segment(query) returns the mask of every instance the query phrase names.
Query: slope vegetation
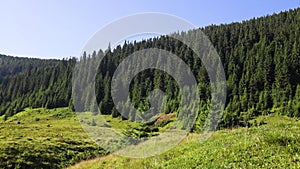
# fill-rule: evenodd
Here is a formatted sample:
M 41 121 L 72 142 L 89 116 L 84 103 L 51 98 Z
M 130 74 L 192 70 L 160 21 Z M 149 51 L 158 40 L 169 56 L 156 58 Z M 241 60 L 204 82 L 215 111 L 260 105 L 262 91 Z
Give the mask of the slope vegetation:
M 201 135 L 197 134 L 190 134 L 182 143 L 171 150 L 163 154 L 149 158 L 137 159 L 130 159 L 114 155 L 110 155 L 92 160 L 79 163 L 69 168 L 70 169 L 92 169 L 125 168 L 131 169 L 150 168 L 222 168 L 300 168 L 300 123 L 299 119 L 291 118 L 284 116 L 278 116 L 274 114 L 267 116 L 261 116 L 251 122 L 258 125 L 250 128 L 237 128 L 220 130 L 216 132 L 205 142 L 200 142 Z

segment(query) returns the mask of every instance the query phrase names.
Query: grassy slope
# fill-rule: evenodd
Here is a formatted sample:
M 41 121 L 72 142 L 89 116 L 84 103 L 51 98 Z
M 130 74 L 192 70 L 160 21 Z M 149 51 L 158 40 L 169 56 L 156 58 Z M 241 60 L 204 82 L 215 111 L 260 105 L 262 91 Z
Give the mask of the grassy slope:
M 300 121 L 291 118 L 273 115 L 260 117 L 256 121 L 263 121 L 267 124 L 256 127 L 229 129 L 217 131 L 204 143 L 200 143 L 196 140 L 202 136 L 194 134 L 190 136 L 178 146 L 168 152 L 161 155 L 145 159 L 130 159 L 113 155 L 110 155 L 92 160 L 82 162 L 74 166 L 69 169 L 73 169 L 120 168 L 199 168 L 300 168 Z
M 83 131 L 79 122 L 76 117 L 75 113 L 70 111 L 66 108 L 60 108 L 49 110 L 40 108 L 38 109 L 28 109 L 10 118 L 4 122 L 0 116 L 0 168 L 62 168 L 84 159 L 93 158 L 100 155 L 105 154 L 105 151 L 95 144 Z M 18 120 L 22 124 L 15 124 Z
M 264 120 L 267 124 L 258 127 L 229 129 L 218 131 L 213 134 L 206 142 L 200 143 L 196 140 L 202 136 L 195 134 L 190 135 L 187 139 L 170 151 L 158 156 L 145 159 L 130 159 L 112 155 L 106 156 L 92 160 L 79 163 L 69 168 L 198 168 L 300 168 L 300 120 L 273 115 L 269 116 L 259 117 L 258 122 Z M 65 108 L 54 109 L 50 110 L 39 108 L 41 109 L 28 109 L 10 118 L 4 124 L 0 116 L 0 168 L 61 168 L 82 160 L 105 154 L 105 152 L 90 139 L 83 131 L 74 113 Z M 116 120 L 107 115 L 104 119 L 112 121 L 108 124 L 117 129 L 128 125 L 135 126 L 136 124 L 116 118 Z M 18 120 L 22 124 L 15 124 Z

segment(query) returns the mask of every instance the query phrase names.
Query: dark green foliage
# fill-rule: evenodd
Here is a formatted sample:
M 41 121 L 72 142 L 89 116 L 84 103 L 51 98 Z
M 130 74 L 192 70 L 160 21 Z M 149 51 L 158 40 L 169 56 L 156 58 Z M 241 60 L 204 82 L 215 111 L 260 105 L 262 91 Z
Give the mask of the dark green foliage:
M 200 46 L 200 37 L 198 31 L 203 31 L 208 37 L 220 55 L 225 70 L 227 82 L 227 99 L 225 111 L 219 127 L 231 127 L 239 125 L 245 126 L 255 116 L 272 112 L 300 117 L 299 93 L 300 75 L 300 8 L 289 11 L 243 22 L 217 26 L 210 26 L 176 34 L 192 41 L 195 46 Z M 62 60 L 50 60 L 28 59 L 0 56 L 1 61 L 0 70 L 0 115 L 11 116 L 26 107 L 43 107 L 50 108 L 68 106 L 73 109 L 71 94 L 71 78 L 76 59 Z M 98 57 L 104 57 L 100 65 L 95 78 L 97 105 L 91 104 L 91 93 L 83 93 L 76 102 L 79 106 L 81 111 L 95 111 L 98 106 L 102 114 L 112 114 L 114 118 L 121 115 L 116 109 L 111 96 L 111 88 L 111 79 L 117 67 L 126 57 L 135 52 L 143 49 L 156 48 L 166 50 L 180 57 L 184 62 L 188 64 L 197 80 L 201 101 L 201 106 L 194 130 L 199 131 L 203 125 L 209 109 L 210 97 L 210 87 L 208 75 L 200 60 L 195 55 L 192 50 L 182 43 L 168 36 L 160 37 L 131 43 L 125 42 L 123 46 L 119 46 L 115 48 L 88 54 L 84 53 L 79 63 L 84 69 L 80 72 L 82 76 L 81 85 L 90 88 L 92 84 L 82 84 L 93 80 L 91 69 L 97 67 L 95 60 Z M 126 116 L 122 119 L 136 120 L 137 115 L 133 113 L 133 107 L 143 112 L 150 108 L 149 95 L 154 88 L 165 92 L 167 101 L 163 113 L 175 113 L 180 111 L 180 93 L 177 82 L 168 74 L 159 70 L 148 69 L 141 72 L 135 76 L 130 85 L 130 97 L 132 104 L 124 108 Z M 73 89 L 77 95 L 80 89 Z M 121 90 L 116 92 L 125 92 Z
M 75 59 L 63 60 L 49 60 L 33 59 L 12 57 L 0 55 L 0 95 L 1 100 L 0 103 L 0 115 L 5 114 L 11 116 L 27 107 L 44 107 L 48 108 L 63 107 L 69 106 L 71 94 L 71 81 L 73 68 L 76 61 Z
M 156 127 L 150 127 L 146 125 L 141 125 L 143 126 L 135 127 L 130 127 L 127 129 L 123 130 L 123 132 L 122 132 L 125 136 L 139 139 L 143 138 L 147 138 L 158 135 L 158 133 L 159 129 Z
M 198 30 L 204 31 L 211 41 L 221 57 L 225 70 L 227 82 L 227 99 L 226 110 L 219 127 L 247 126 L 249 120 L 258 115 L 273 112 L 291 116 L 299 116 L 299 101 L 296 100 L 296 91 L 300 81 L 300 73 L 299 69 L 300 65 L 300 34 L 298 33 L 300 29 L 300 8 L 282 13 L 233 24 L 216 26 L 210 26 L 178 35 L 192 40 L 196 46 L 200 40 L 197 34 Z M 209 80 L 205 69 L 200 60 L 195 57 L 193 52 L 183 44 L 167 36 L 145 40 L 141 42 L 130 44 L 125 43 L 122 47 L 119 46 L 107 55 L 101 65 L 101 72 L 98 78 L 104 86 L 104 91 L 102 96 L 100 91 L 97 96 L 101 106 L 108 105 L 103 109 L 105 113 L 110 112 L 114 106 L 109 92 L 105 91 L 105 86 L 110 83 L 111 76 L 122 59 L 136 51 L 149 48 L 157 48 L 167 50 L 180 57 L 184 62 L 188 64 L 197 79 L 200 94 L 202 101 L 201 106 L 204 107 L 209 103 L 210 97 Z M 168 100 L 163 113 L 169 113 L 178 112 L 180 106 L 179 91 L 176 81 L 167 74 L 162 71 L 152 70 L 145 70 L 137 75 L 131 82 L 130 91 L 130 96 L 134 107 L 142 109 L 149 107 L 149 103 L 147 99 L 151 90 L 158 88 L 165 92 Z M 202 126 L 208 111 L 200 110 L 196 124 Z M 199 126 L 194 128 L 199 131 Z

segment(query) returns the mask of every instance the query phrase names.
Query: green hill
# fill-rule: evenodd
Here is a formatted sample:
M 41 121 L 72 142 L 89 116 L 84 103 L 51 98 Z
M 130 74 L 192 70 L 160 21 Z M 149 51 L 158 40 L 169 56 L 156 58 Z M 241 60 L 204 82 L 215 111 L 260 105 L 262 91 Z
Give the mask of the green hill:
M 227 98 L 225 111 L 220 124 L 220 128 L 238 125 L 245 126 L 248 120 L 256 116 L 268 113 L 275 109 L 279 113 L 293 117 L 300 117 L 300 61 L 300 8 L 242 22 L 223 25 L 213 25 L 185 32 L 177 33 L 176 35 L 190 40 L 195 46 L 201 46 L 201 37 L 199 31 L 203 31 L 209 38 L 219 54 L 224 66 L 227 83 Z M 112 100 L 111 93 L 111 81 L 113 74 L 121 61 L 132 53 L 143 49 L 156 48 L 166 50 L 178 56 L 190 67 L 197 82 L 201 100 L 201 109 L 194 130 L 200 130 L 207 115 L 207 108 L 211 98 L 209 79 L 205 67 L 190 48 L 177 40 L 168 36 L 163 36 L 138 42 L 126 43 L 113 49 L 109 49 L 104 52 L 100 50 L 96 52 L 83 54 L 79 60 L 74 58 L 58 60 L 27 59 L 0 55 L 0 115 L 12 116 L 27 107 L 37 108 L 42 107 L 48 108 L 67 107 L 73 108 L 72 91 L 72 77 L 75 64 L 79 63 L 85 70 L 79 83 L 84 82 L 91 77 L 89 69 L 98 66 L 96 81 L 96 87 L 97 105 L 103 114 L 111 114 L 115 117 L 120 116 Z M 179 101 L 179 91 L 177 83 L 172 77 L 161 71 L 151 69 L 139 73 L 132 81 L 130 87 L 130 97 L 135 108 L 142 110 L 147 110 L 150 104 L 147 98 L 153 89 L 161 89 L 167 95 L 167 103 L 163 113 L 169 113 L 178 112 L 180 108 Z M 85 93 L 77 96 L 76 102 L 81 111 L 90 111 L 90 97 Z M 94 64 L 97 57 L 105 57 L 99 66 Z M 133 120 L 139 115 L 131 115 L 128 110 L 129 117 Z M 94 84 L 81 84 L 81 86 L 89 87 Z
M 83 130 L 77 118 L 75 113 L 66 108 L 48 109 L 39 108 L 35 109 L 26 109 L 18 114 L 8 118 L 5 122 L 1 116 L 0 120 L 0 168 L 49 168 L 53 169 L 58 168 L 62 168 L 82 160 L 92 158 L 106 154 L 106 151 L 101 148 L 90 139 Z
M 156 156 L 148 158 L 135 159 L 122 157 L 114 155 L 110 155 L 92 160 L 84 161 L 68 169 L 93 169 L 126 168 L 130 169 L 151 168 L 181 168 L 183 169 L 198 168 L 254 168 L 300 168 L 300 120 L 283 116 L 274 115 L 261 116 L 250 122 L 262 125 L 249 128 L 235 128 L 216 131 L 206 142 L 200 142 L 201 134 L 190 134 L 182 143 L 166 153 Z
M 0 120 L 0 168 L 63 168 L 78 163 L 69 169 L 108 168 L 204 168 L 300 168 L 300 122 L 298 118 L 294 118 L 273 114 L 264 116 L 260 116 L 250 121 L 253 127 L 240 127 L 228 129 L 224 129 L 214 132 L 212 136 L 205 142 L 200 141 L 201 134 L 192 133 L 178 145 L 169 151 L 160 155 L 148 158 L 134 159 L 111 155 L 105 156 L 107 152 L 101 148 L 90 139 L 82 129 L 77 118 L 75 113 L 66 108 L 48 109 L 40 108 L 36 109 L 28 109 L 13 116 L 8 118 L 6 121 Z M 131 122 L 122 120 L 121 118 L 113 118 L 109 115 L 104 117 L 114 129 L 121 129 L 129 125 L 138 125 Z M 104 156 L 92 160 L 87 160 L 98 156 Z
M 210 82 L 205 67 L 201 61 L 189 47 L 181 42 L 167 35 L 131 43 L 126 42 L 122 45 L 113 49 L 101 50 L 90 53 L 85 53 L 79 58 L 72 58 L 60 60 L 49 60 L 22 58 L 0 55 L 0 168 L 63 168 L 82 160 L 103 156 L 108 153 L 96 144 L 84 133 L 74 112 L 74 101 L 78 111 L 98 115 L 94 108 L 99 108 L 111 127 L 116 128 L 126 134 L 140 139 L 158 134 L 175 121 L 180 110 L 180 93 L 178 85 L 174 78 L 162 71 L 152 69 L 148 69 L 137 74 L 131 81 L 129 97 L 133 103 L 124 108 L 125 118 L 117 111 L 111 96 L 111 84 L 113 75 L 120 63 L 129 55 L 144 49 L 155 48 L 168 51 L 182 59 L 190 68 L 198 84 L 198 88 L 201 101 L 192 103 L 200 105 L 196 121 L 191 130 L 192 134 L 179 146 L 164 154 L 147 159 L 128 159 L 111 155 L 89 162 L 81 163 L 78 167 L 87 167 L 91 166 L 112 168 L 116 167 L 139 168 L 287 168 L 299 168 L 299 140 L 300 94 L 300 8 L 232 24 L 213 25 L 185 32 L 175 33 L 176 36 L 188 39 L 197 47 L 201 46 L 201 31 L 207 35 L 218 52 L 224 66 L 227 83 L 227 94 L 225 110 L 219 122 L 218 131 L 207 141 L 200 144 L 197 139 L 210 110 L 211 96 Z M 159 89 L 165 92 L 166 104 L 163 110 L 158 117 L 171 117 L 169 118 L 160 118 L 160 123 L 136 124 L 135 120 L 146 115 L 133 113 L 132 106 L 143 112 L 149 109 L 151 104 L 148 97 L 153 89 Z M 96 105 L 91 105 L 91 94 L 84 92 L 77 92 L 94 85 L 85 82 L 93 81 L 91 69 L 97 67 L 95 82 Z M 71 81 L 73 73 L 78 73 L 75 68 L 76 64 L 83 68 L 78 81 Z M 87 118 L 84 124 L 92 126 L 99 122 Z M 95 60 L 100 57 L 104 57 L 100 65 L 96 65 Z M 74 82 L 78 83 L 79 87 L 73 87 Z M 183 72 L 177 71 L 178 76 Z M 135 66 L 140 66 L 142 61 Z

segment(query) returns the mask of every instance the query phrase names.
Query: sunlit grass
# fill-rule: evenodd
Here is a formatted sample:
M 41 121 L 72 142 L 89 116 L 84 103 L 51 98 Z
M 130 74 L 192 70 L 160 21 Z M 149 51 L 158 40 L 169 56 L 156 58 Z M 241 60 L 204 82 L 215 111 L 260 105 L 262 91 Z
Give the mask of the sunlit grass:
M 191 134 L 180 144 L 164 154 L 148 158 L 134 159 L 127 158 L 115 155 L 111 155 L 89 161 L 85 161 L 69 168 L 97 169 L 100 168 L 158 168 L 300 168 L 300 122 L 296 119 L 280 116 L 273 115 L 269 116 L 262 116 L 255 119 L 258 121 L 262 121 L 266 124 L 257 127 L 228 129 L 217 131 L 205 142 L 198 141 L 202 138 L 200 134 Z
M 275 115 L 265 116 L 261 116 L 255 119 L 255 124 L 264 124 L 247 128 L 242 128 L 226 129 L 214 132 L 210 138 L 205 142 L 201 142 L 202 134 L 191 134 L 187 137 L 177 146 L 165 153 L 148 158 L 127 158 L 115 155 L 102 156 L 107 153 L 100 146 L 93 142 L 83 130 L 75 113 L 66 108 L 59 108 L 49 110 L 41 108 L 37 109 L 27 109 L 5 121 L 0 117 L 0 168 L 63 168 L 76 163 L 78 164 L 69 168 L 161 168 L 300 168 L 300 122 L 298 119 Z M 104 118 L 107 124 L 117 131 L 121 131 L 128 126 L 139 127 L 139 124 L 126 120 L 124 121 L 120 118 L 113 118 L 107 115 Z M 90 121 L 93 116 L 88 116 L 85 120 Z M 95 121 L 101 126 L 101 122 Z M 87 159 L 96 158 L 91 161 Z M 250 123 L 254 123 L 253 119 Z M 94 157 L 103 156 L 99 158 Z
M 40 108 L 38 109 L 28 109 L 10 118 L 6 121 L 0 121 L 0 168 L 61 168 L 85 159 L 91 158 L 105 154 L 106 152 L 91 140 L 82 129 L 82 128 L 74 112 L 70 111 L 68 108 L 60 108 L 49 110 Z M 20 121 L 20 125 L 16 123 Z

